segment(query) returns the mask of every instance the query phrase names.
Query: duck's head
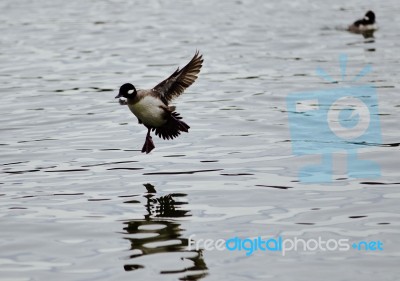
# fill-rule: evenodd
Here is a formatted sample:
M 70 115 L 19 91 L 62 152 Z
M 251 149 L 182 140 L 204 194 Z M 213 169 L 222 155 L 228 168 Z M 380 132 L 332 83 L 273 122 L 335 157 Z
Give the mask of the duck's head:
M 375 21 L 375 15 L 373 11 L 369 11 L 365 14 L 364 19 L 365 21 L 371 24 L 373 24 Z
M 120 87 L 119 94 L 114 98 L 119 98 L 123 97 L 127 99 L 134 99 L 137 94 L 137 92 L 135 88 L 132 84 L 128 83 L 124 84 Z

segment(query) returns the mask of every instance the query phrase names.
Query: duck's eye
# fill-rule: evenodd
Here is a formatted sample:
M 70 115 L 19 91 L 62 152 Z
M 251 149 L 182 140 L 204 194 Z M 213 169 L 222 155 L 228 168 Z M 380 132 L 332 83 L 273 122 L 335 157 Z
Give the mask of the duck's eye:
M 134 90 L 128 90 L 128 94 L 133 94 Z

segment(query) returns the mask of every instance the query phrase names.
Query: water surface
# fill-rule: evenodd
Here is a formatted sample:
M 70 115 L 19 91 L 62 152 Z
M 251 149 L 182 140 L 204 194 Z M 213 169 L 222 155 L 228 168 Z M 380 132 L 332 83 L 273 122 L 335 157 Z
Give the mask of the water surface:
M 176 1 L 172 4 L 164 1 L 4 1 L 0 2 L 0 61 L 1 121 L 0 158 L 0 280 L 270 280 L 398 280 L 399 240 L 399 125 L 398 70 L 400 66 L 399 14 L 400 6 L 397 1 L 341 1 L 328 5 L 315 1 Z M 379 114 L 382 130 L 382 145 L 363 145 L 358 152 L 361 158 L 375 161 L 381 166 L 382 177 L 372 179 L 351 179 L 345 169 L 346 153 L 335 154 L 335 168 L 331 184 L 309 184 L 299 183 L 298 172 L 305 163 L 315 161 L 315 156 L 296 156 L 292 154 L 285 97 L 292 92 L 323 90 L 346 85 L 346 81 L 334 85 L 323 80 L 314 72 L 317 67 L 323 68 L 336 79 L 341 79 L 338 57 L 342 53 L 348 55 L 347 76 L 352 79 L 367 63 L 374 69 L 360 82 L 374 85 L 379 97 Z M 156 149 L 149 155 L 140 154 L 146 131 L 114 98 L 120 85 L 128 81 L 140 88 L 151 88 L 190 59 L 197 48 L 203 53 L 205 61 L 199 79 L 175 103 L 184 120 L 191 126 L 190 132 L 170 142 L 154 138 Z M 247 258 L 243 252 L 187 250 L 190 235 L 197 240 L 238 237 L 290 237 L 384 241 L 384 251 L 356 252 L 292 252 L 285 256 L 275 252 L 256 252 Z M 380 28 L 372 41 L 337 29 L 361 17 L 368 8 L 375 10 Z

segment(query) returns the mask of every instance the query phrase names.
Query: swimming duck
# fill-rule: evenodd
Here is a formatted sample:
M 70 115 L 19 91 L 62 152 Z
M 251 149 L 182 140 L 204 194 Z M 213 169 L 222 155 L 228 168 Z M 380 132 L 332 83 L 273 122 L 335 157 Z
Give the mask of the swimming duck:
M 151 131 L 155 131 L 155 134 L 164 139 L 172 139 L 178 137 L 181 132 L 188 132 L 189 126 L 183 121 L 179 113 L 175 111 L 176 107 L 169 104 L 172 100 L 182 94 L 184 90 L 194 83 L 202 66 L 203 59 L 198 50 L 187 65 L 181 69 L 178 68 L 173 74 L 161 82 L 152 89 L 138 90 L 130 83 L 123 84 L 119 90 L 119 94 L 114 98 L 118 98 L 121 105 L 128 105 L 129 109 L 137 118 L 139 124 L 142 124 L 148 129 L 145 142 L 141 151 L 147 154 L 153 150 L 155 146 L 150 135 Z M 122 97 L 127 100 L 120 99 Z
M 376 29 L 377 31 L 377 26 L 375 20 L 375 15 L 373 11 L 369 11 L 365 14 L 364 18 L 356 21 L 348 27 L 348 31 L 355 33 L 362 33 L 360 34 L 373 33 Z

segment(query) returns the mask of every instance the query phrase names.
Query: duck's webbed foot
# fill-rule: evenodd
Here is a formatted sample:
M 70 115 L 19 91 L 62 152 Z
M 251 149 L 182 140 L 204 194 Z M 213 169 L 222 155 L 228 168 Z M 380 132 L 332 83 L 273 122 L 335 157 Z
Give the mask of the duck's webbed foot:
M 152 138 L 149 133 L 148 133 L 146 137 L 146 138 L 145 142 L 141 151 L 143 153 L 145 152 L 147 154 L 151 152 L 155 147 L 154 142 L 153 144 Z

